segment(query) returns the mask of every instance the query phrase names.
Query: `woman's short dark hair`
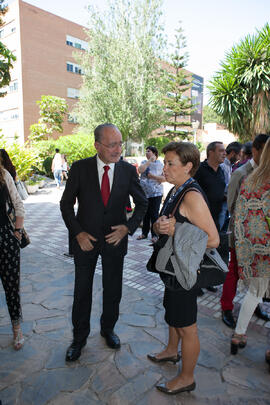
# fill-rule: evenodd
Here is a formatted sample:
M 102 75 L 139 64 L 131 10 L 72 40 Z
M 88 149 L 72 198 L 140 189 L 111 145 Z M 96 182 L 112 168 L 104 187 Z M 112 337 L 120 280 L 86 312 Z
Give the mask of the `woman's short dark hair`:
M 190 172 L 190 176 L 194 176 L 199 167 L 200 163 L 200 153 L 197 147 L 193 143 L 187 142 L 171 142 L 165 146 L 162 150 L 163 153 L 170 152 L 170 151 L 174 152 L 178 155 L 180 160 L 183 165 L 185 165 L 189 162 L 191 162 L 193 166 Z
M 151 153 L 154 153 L 157 159 L 158 157 L 158 151 L 156 147 L 154 146 L 148 146 L 146 147 L 146 151 L 149 150 L 153 152 Z

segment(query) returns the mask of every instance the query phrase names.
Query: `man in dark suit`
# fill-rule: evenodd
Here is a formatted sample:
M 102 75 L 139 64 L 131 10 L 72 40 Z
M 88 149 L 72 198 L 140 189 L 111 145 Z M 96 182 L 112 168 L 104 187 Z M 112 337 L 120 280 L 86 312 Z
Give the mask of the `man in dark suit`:
M 93 277 L 98 257 L 101 255 L 102 264 L 103 302 L 103 310 L 100 321 L 101 325 L 101 334 L 105 339 L 108 346 L 115 349 L 120 348 L 120 339 L 113 331 L 119 315 L 119 308 L 122 292 L 122 278 L 124 257 L 127 251 L 128 234 L 133 234 L 140 223 L 147 209 L 147 200 L 139 182 L 136 168 L 123 160 L 119 160 L 122 152 L 122 136 L 118 128 L 112 124 L 101 124 L 94 131 L 97 155 L 74 163 L 69 173 L 69 177 L 60 204 L 63 218 L 67 227 L 73 238 L 73 248 L 75 267 L 75 278 L 74 299 L 72 312 L 73 334 L 73 341 L 66 352 L 66 361 L 76 361 L 80 356 L 82 347 L 85 346 L 87 338 L 90 332 L 90 321 Z M 135 204 L 134 212 L 131 218 L 127 221 L 125 205 L 130 194 Z M 74 210 L 74 203 L 77 197 L 78 203 L 78 210 L 76 216 Z

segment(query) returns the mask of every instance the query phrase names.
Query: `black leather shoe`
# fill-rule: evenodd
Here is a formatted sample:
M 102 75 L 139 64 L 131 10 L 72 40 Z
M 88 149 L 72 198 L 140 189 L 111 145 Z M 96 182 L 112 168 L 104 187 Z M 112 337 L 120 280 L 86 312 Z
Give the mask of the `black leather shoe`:
M 211 292 L 217 292 L 218 288 L 217 290 L 217 287 L 212 286 L 208 286 L 206 289 Z
M 194 381 L 193 383 L 187 386 L 178 389 L 172 390 L 171 390 L 166 387 L 166 383 L 164 383 L 157 385 L 156 386 L 157 389 L 165 393 L 170 395 L 174 395 L 183 392 L 189 392 L 195 390 L 196 386 L 196 384 Z
M 224 310 L 226 311 L 222 311 L 222 321 L 229 327 L 233 329 L 235 328 L 236 324 L 231 310 Z
M 65 360 L 68 362 L 76 361 L 80 356 L 81 354 L 81 349 L 86 345 L 86 341 L 82 343 L 75 342 L 73 341 L 71 345 L 68 347 Z
M 119 338 L 113 331 L 107 332 L 103 330 L 100 331 L 101 336 L 105 338 L 107 346 L 113 349 L 119 349 L 121 345 L 120 343 L 120 339 Z
M 270 321 L 270 316 L 267 312 L 263 311 L 260 305 L 257 305 L 256 310 L 255 308 L 254 314 L 259 318 L 267 322 Z

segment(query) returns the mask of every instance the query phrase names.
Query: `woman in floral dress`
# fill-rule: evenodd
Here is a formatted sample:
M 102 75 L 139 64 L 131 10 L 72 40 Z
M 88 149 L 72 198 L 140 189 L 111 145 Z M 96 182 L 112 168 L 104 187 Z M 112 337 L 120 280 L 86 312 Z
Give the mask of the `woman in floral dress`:
M 247 342 L 247 338 L 245 334 L 252 315 L 257 305 L 262 301 L 262 297 L 270 295 L 270 227 L 269 223 L 270 219 L 270 138 L 266 143 L 261 157 L 259 166 L 246 179 L 243 183 L 241 189 L 236 205 L 235 212 L 235 220 L 234 229 L 237 260 L 238 261 L 239 283 L 248 288 L 241 307 L 235 331 L 232 337 L 231 344 L 231 353 L 236 354 L 239 348 L 244 348 Z M 266 361 L 270 360 L 270 353 L 268 349 L 266 356 Z

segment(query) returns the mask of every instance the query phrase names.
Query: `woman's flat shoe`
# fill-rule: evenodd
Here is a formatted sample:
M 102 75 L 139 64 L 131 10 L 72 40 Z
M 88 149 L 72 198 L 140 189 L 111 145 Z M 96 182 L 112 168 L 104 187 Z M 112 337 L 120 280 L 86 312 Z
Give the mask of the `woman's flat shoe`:
M 13 342 L 13 346 L 16 351 L 20 350 L 23 346 L 25 341 L 22 332 L 20 328 L 18 330 L 14 329 L 14 330 L 16 334 L 14 337 Z
M 166 383 L 161 383 L 163 384 L 156 385 L 156 388 L 162 392 L 163 392 L 169 395 L 173 395 L 184 392 L 189 392 L 195 390 L 196 386 L 195 380 L 193 383 L 187 386 L 179 388 L 180 389 L 170 390 L 170 389 L 166 387 Z
M 142 235 L 139 236 L 135 239 L 140 240 L 147 239 L 147 237 L 146 236 L 142 234 Z
M 147 358 L 156 363 L 171 362 L 174 364 L 175 364 L 180 361 L 180 356 L 178 353 L 177 356 L 173 356 L 161 358 L 157 358 L 155 354 L 149 354 L 148 353 Z

